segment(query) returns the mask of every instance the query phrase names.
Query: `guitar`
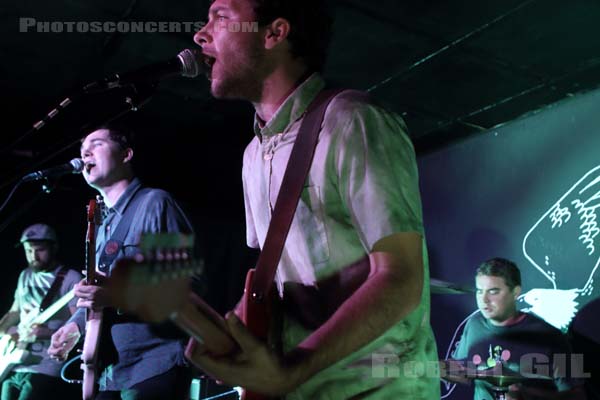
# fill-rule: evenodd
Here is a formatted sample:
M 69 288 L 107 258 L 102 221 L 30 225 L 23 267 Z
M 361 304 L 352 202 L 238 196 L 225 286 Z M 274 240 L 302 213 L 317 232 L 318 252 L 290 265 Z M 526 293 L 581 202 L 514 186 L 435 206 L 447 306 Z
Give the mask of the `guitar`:
M 250 333 L 267 344 L 272 311 L 271 305 L 273 304 L 272 297 L 272 293 L 261 299 L 252 296 L 252 290 L 255 274 L 255 269 L 250 269 L 246 276 L 244 292 L 241 302 L 240 314 L 240 318 Z M 186 348 L 186 357 L 194 364 L 195 354 L 197 348 L 197 344 L 196 340 L 192 335 Z M 241 400 L 269 400 L 267 396 L 244 389 L 241 395 Z
M 29 353 L 27 349 L 28 345 L 33 342 L 32 338 L 23 338 L 16 343 L 12 340 L 10 335 L 4 335 L 0 336 L 0 381 L 4 380 L 7 375 L 15 365 L 20 364 L 25 360 Z M 55 302 L 42 312 L 31 311 L 26 320 L 19 322 L 19 330 L 28 330 L 35 325 L 41 325 L 47 321 L 59 311 L 68 304 L 68 303 L 74 296 L 73 289 Z
M 82 392 L 83 400 L 91 400 L 95 397 L 96 389 L 96 383 L 98 376 L 98 355 L 100 334 L 102 329 L 102 311 L 86 310 L 86 329 L 81 358 L 82 362 L 81 367 L 83 371 L 83 377 Z M 91 285 L 97 285 L 97 275 L 102 275 L 96 269 L 96 227 L 101 220 L 100 211 L 103 201 L 99 198 L 90 200 L 87 209 L 87 228 L 85 245 L 86 249 L 86 284 Z
M 202 346 L 202 351 L 207 351 L 216 356 L 231 354 L 238 349 L 237 342 L 230 336 L 225 319 L 189 289 L 190 277 L 202 271 L 202 263 L 190 258 L 189 253 L 193 243 L 193 237 L 174 234 L 159 234 L 144 237 L 140 246 L 145 254 L 133 258 L 126 258 L 118 260 L 107 283 L 107 287 L 111 305 L 128 312 L 147 322 L 158 323 L 169 319 L 190 336 L 186 351 L 186 357 L 194 363 L 194 353 Z M 256 302 L 246 295 L 241 311 L 241 317 L 251 332 L 266 341 L 269 317 L 261 302 Z M 268 398 L 262 395 L 244 390 L 242 398 L 246 400 L 262 400 Z M 247 274 L 245 294 L 249 293 L 253 275 L 253 269 Z
M 111 306 L 130 313 L 147 322 L 158 323 L 170 319 L 187 334 L 200 340 L 217 355 L 225 355 L 235 350 L 235 343 L 228 333 L 224 319 L 198 296 L 190 291 L 190 277 L 203 271 L 202 261 L 192 259 L 190 255 L 194 239 L 192 235 L 163 233 L 144 236 L 140 244 L 141 253 L 134 258 L 124 258 L 117 260 L 106 287 Z

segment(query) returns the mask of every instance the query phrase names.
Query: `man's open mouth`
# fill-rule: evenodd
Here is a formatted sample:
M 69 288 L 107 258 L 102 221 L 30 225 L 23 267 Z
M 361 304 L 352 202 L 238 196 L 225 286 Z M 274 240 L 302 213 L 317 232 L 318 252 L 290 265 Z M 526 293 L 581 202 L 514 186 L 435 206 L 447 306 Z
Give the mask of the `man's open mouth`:
M 216 60 L 216 58 L 206 55 L 204 55 L 205 73 L 206 77 L 210 80 L 211 78 L 213 65 L 215 64 Z

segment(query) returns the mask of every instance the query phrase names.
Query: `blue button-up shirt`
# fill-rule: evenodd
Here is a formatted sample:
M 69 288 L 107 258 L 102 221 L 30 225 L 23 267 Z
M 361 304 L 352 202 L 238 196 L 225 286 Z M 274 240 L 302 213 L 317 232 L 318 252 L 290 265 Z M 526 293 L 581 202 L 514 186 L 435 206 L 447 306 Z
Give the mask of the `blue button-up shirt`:
M 185 364 L 183 353 L 184 347 L 183 339 L 161 337 L 156 332 L 156 327 L 128 317 L 114 315 L 114 311 L 105 310 L 105 330 L 109 343 L 102 347 L 101 359 L 109 365 L 103 371 L 99 381 L 100 390 L 120 390 L 129 388 L 140 382 L 168 371 L 175 366 Z M 191 225 L 181 208 L 169 193 L 159 189 L 146 189 L 141 200 L 135 210 L 129 208 L 134 195 L 144 187 L 136 177 L 130 184 L 112 208 L 108 209 L 108 214 L 98 229 L 96 241 L 97 262 L 109 235 L 114 232 L 126 212 L 135 213 L 130 226 L 123 240 L 123 245 L 119 250 L 115 259 L 132 256 L 137 252 L 142 233 L 160 233 L 169 232 L 192 233 Z M 83 333 L 85 323 L 85 309 L 79 309 L 70 320 L 76 322 Z M 113 347 L 113 356 L 107 356 Z M 114 262 L 110 269 L 114 268 Z

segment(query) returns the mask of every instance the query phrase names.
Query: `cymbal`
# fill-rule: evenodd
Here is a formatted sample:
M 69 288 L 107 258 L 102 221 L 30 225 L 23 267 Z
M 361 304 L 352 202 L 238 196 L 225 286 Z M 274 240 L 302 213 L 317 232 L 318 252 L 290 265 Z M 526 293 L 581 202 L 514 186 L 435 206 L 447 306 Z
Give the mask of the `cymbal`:
M 520 373 L 512 370 L 503 364 L 500 364 L 495 367 L 488 368 L 483 370 L 478 370 L 471 378 L 487 382 L 496 387 L 508 387 L 514 384 L 529 380 L 552 380 L 553 378 L 549 376 L 525 373 Z
M 432 294 L 466 294 L 473 293 L 474 289 L 468 286 L 455 284 L 455 283 L 445 281 L 433 278 L 430 278 L 430 288 Z

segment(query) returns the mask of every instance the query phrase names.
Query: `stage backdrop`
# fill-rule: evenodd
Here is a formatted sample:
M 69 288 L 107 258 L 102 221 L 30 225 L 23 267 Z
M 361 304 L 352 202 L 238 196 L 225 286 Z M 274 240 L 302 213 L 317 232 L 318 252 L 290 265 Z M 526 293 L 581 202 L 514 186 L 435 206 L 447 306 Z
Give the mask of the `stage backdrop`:
M 459 143 L 419 158 L 424 214 L 433 278 L 474 286 L 474 270 L 481 261 L 497 256 L 511 259 L 519 265 L 523 280 L 523 294 L 520 299 L 519 307 L 535 312 L 556 327 L 566 331 L 574 321 L 578 312 L 600 295 L 600 284 L 595 284 L 594 279 L 599 277 L 600 239 L 597 213 L 600 209 L 600 90 L 575 96 Z M 460 333 L 454 334 L 466 317 L 476 310 L 475 293 L 460 295 L 434 294 L 432 300 L 432 321 L 442 359 L 452 349 Z M 453 393 L 444 385 L 442 394 L 451 399 L 472 399 L 469 389 L 457 388 Z

